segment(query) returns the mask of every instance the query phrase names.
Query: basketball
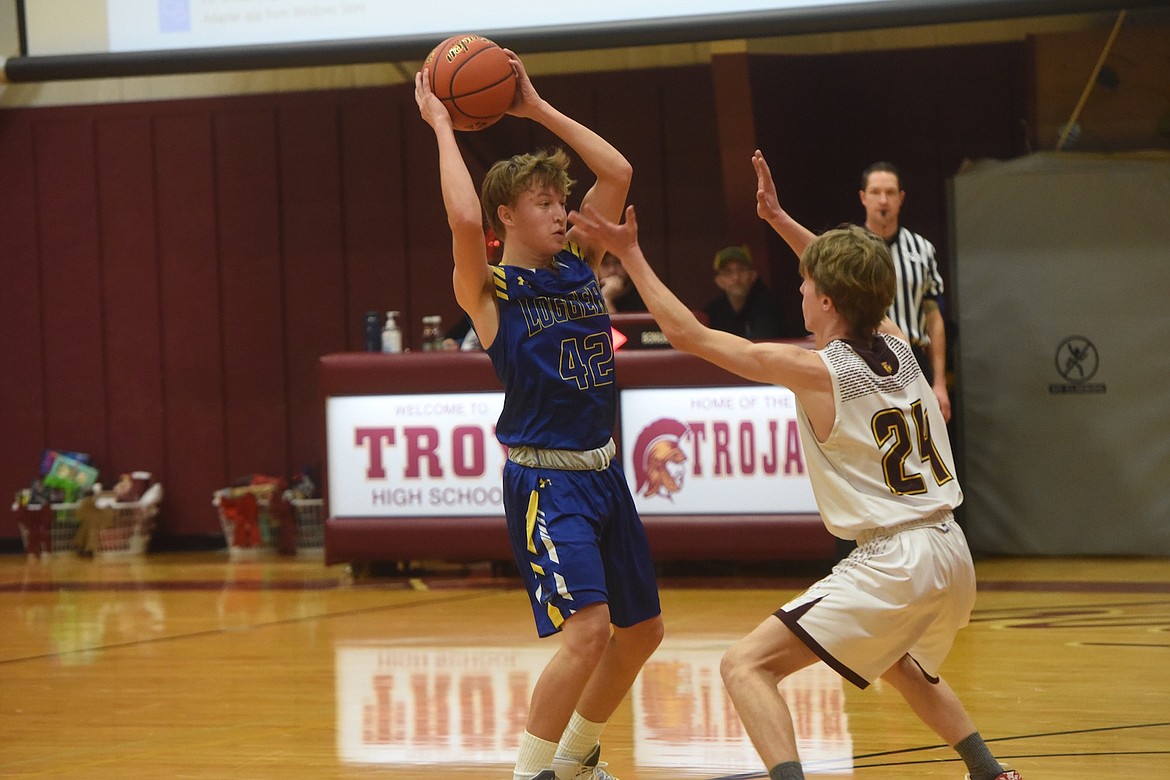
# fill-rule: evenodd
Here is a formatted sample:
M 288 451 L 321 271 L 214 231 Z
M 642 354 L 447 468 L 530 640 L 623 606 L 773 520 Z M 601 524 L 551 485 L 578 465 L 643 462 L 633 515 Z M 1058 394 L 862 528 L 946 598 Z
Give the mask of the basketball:
M 467 34 L 450 37 L 435 47 L 427 57 L 424 66 L 429 68 L 431 90 L 446 107 L 456 130 L 467 131 L 481 130 L 498 121 L 512 104 L 516 89 L 516 78 L 507 55 L 497 44 L 478 35 Z

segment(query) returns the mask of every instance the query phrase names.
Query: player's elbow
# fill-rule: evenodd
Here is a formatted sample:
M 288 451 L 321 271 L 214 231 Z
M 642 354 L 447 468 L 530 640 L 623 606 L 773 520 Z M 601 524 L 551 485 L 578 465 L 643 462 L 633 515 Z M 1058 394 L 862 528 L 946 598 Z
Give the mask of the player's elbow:
M 703 342 L 702 336 L 704 328 L 696 322 L 692 323 L 662 323 L 663 335 L 673 348 L 688 353 L 701 355 Z
M 625 157 L 619 154 L 607 172 L 607 175 L 615 185 L 623 186 L 627 192 L 632 182 L 633 172 L 633 167 Z
M 451 212 L 448 216 L 448 225 L 453 235 L 459 237 L 474 236 L 483 232 L 483 224 L 481 215 L 478 210 L 472 213 L 464 209 Z
M 633 165 L 623 157 L 621 159 L 620 172 L 623 179 L 627 183 L 632 182 L 633 170 Z

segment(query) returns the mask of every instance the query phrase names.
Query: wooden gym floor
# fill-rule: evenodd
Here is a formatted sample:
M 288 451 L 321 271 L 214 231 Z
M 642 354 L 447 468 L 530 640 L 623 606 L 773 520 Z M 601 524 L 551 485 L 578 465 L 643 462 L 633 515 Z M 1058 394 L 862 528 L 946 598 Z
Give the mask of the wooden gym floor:
M 531 686 L 557 640 L 536 640 L 525 598 L 514 578 L 481 568 L 420 570 L 354 582 L 347 567 L 326 567 L 317 559 L 230 560 L 224 552 L 83 560 L 67 554 L 33 562 L 18 554 L 0 557 L 0 776 L 82 778 L 493 778 L 508 780 Z M 943 672 L 968 707 L 995 752 L 1029 779 L 1170 778 L 1170 562 L 1164 560 L 1001 559 L 979 561 L 980 594 L 971 625 L 962 632 Z M 721 651 L 818 574 L 776 567 L 746 573 L 709 567 L 697 576 L 671 566 L 661 580 L 667 638 L 602 736 L 603 757 L 621 780 L 764 778 L 765 774 L 719 682 Z M 827 778 L 962 778 L 965 770 L 888 687 L 857 691 L 820 665 L 784 683 L 809 775 Z

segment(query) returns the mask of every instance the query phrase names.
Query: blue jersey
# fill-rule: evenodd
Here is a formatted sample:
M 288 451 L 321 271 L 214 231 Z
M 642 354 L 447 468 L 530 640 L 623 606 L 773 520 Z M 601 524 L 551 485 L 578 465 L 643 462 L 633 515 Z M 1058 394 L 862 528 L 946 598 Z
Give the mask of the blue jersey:
M 616 398 L 614 363 L 609 316 L 595 275 L 574 244 L 569 244 L 553 258 L 552 268 L 531 269 L 507 265 L 493 266 L 499 315 L 499 332 L 487 352 L 505 389 L 505 403 L 497 425 L 497 439 L 507 447 L 526 446 L 548 449 L 590 450 L 605 445 L 612 435 Z

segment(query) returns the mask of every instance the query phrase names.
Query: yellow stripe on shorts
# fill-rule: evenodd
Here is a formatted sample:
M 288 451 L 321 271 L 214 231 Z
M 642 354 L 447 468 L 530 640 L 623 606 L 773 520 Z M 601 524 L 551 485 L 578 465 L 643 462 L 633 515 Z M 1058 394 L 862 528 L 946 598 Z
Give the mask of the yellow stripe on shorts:
M 537 551 L 535 545 L 536 521 L 538 513 L 539 494 L 535 489 L 530 493 L 530 498 L 526 518 L 526 529 L 528 552 L 535 554 Z
M 547 605 L 547 611 L 554 628 L 559 629 L 564 621 L 564 618 L 558 608 L 550 602 Z

